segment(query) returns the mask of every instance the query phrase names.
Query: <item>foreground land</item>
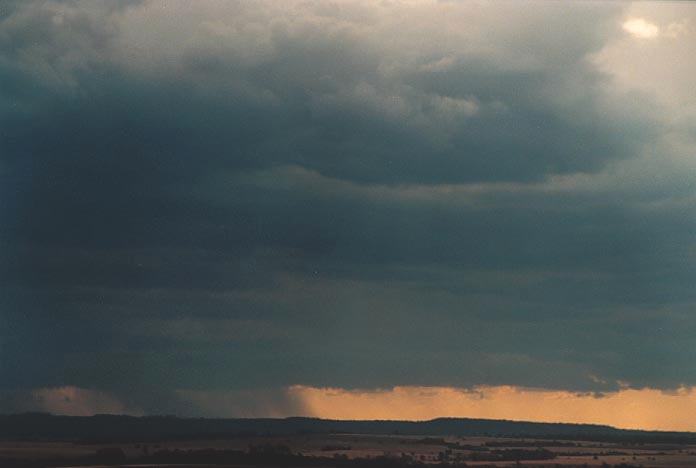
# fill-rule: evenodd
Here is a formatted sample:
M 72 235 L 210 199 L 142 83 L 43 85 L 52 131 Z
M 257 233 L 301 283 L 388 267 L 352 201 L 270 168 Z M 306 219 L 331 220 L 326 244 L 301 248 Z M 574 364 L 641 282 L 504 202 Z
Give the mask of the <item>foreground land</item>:
M 448 420 L 439 426 L 444 431 L 458 428 L 458 432 L 433 434 L 433 425 L 420 427 L 424 434 L 409 433 L 405 428 L 419 429 L 411 423 L 389 422 L 390 433 L 376 433 L 386 427 L 382 422 L 360 422 L 362 433 L 337 431 L 345 423 L 314 420 L 219 420 L 211 426 L 221 430 L 220 421 L 234 421 L 238 432 L 186 434 L 186 427 L 202 428 L 211 420 L 166 418 L 57 418 L 44 415 L 0 416 L 0 467 L 21 468 L 130 466 L 185 467 L 217 466 L 221 467 L 394 468 L 542 466 L 696 467 L 696 437 L 690 433 L 623 431 L 603 426 L 547 425 L 478 420 Z M 478 423 L 499 433 L 472 435 Z M 275 429 L 277 433 L 253 431 L 249 428 L 259 429 L 258 421 L 268 430 Z M 45 426 L 31 429 L 31 425 L 43 420 Z M 125 433 L 125 422 L 130 424 L 131 434 Z M 106 420 L 115 424 L 111 427 L 101 426 Z M 516 435 L 503 433 L 511 430 L 519 431 Z M 5 425 L 8 421 L 17 423 L 12 427 Z M 169 430 L 161 423 L 169 421 Z M 92 434 L 82 432 L 91 428 Z

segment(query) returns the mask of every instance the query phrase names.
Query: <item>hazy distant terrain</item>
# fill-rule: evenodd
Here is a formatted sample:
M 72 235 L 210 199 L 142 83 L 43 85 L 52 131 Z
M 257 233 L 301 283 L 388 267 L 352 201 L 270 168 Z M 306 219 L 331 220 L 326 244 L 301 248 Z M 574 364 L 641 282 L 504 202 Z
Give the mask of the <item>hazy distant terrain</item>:
M 461 418 L 440 418 L 427 421 L 352 421 L 297 417 L 278 419 L 267 418 L 241 419 L 178 418 L 170 416 L 136 417 L 129 416 L 99 415 L 90 417 L 60 416 L 38 413 L 15 415 L 0 415 L 0 439 L 35 439 L 124 440 L 175 438 L 203 438 L 211 436 L 229 437 L 233 436 L 315 434 L 353 434 L 518 437 L 554 438 L 589 440 L 615 440 L 637 442 L 696 443 L 696 433 L 628 430 L 601 425 L 553 423 Z

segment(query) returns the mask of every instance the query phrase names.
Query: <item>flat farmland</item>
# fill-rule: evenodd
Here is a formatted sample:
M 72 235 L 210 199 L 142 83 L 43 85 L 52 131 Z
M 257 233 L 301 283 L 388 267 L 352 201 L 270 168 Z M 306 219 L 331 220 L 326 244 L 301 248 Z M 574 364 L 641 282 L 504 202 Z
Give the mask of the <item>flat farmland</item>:
M 103 443 L 67 441 L 0 441 L 0 467 L 114 466 L 266 466 L 270 467 L 287 466 L 337 467 L 364 466 L 418 467 L 439 466 L 475 466 L 479 467 L 536 466 L 544 467 L 565 466 L 593 466 L 696 467 L 696 445 L 662 444 L 648 444 L 563 440 L 540 440 L 524 438 L 476 437 L 438 437 L 387 435 L 332 434 L 256 437 L 238 437 L 190 440 L 132 441 L 125 443 Z M 240 457 L 235 463 L 227 463 L 228 458 Z

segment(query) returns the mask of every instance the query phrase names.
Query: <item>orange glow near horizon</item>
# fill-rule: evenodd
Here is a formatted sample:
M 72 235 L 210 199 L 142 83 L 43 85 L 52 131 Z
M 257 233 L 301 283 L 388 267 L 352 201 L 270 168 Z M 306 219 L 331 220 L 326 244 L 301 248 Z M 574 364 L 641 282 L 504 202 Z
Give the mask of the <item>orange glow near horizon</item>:
M 446 387 L 397 387 L 387 390 L 365 391 L 299 386 L 293 386 L 289 390 L 292 396 L 301 402 L 311 416 L 332 419 L 382 419 L 425 420 L 441 417 L 463 417 L 555 422 L 604 424 L 622 428 L 654 430 L 696 430 L 696 421 L 692 418 L 696 411 L 696 392 L 691 388 L 683 388 L 673 392 L 650 389 L 625 389 L 602 396 L 576 394 L 571 392 L 521 388 L 508 386 L 484 387 L 468 390 Z

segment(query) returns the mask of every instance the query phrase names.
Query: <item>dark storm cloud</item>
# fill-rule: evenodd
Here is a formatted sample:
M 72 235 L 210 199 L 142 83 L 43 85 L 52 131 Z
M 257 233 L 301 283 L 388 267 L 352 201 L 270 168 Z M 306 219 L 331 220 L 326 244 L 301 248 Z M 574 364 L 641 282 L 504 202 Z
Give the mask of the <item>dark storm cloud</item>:
M 619 383 L 667 388 L 696 382 L 686 331 L 694 322 L 685 311 L 694 300 L 690 283 L 694 222 L 670 196 L 689 200 L 690 184 L 677 181 L 650 188 L 619 185 L 608 176 L 618 164 L 638 164 L 667 130 L 648 97 L 617 93 L 590 59 L 616 32 L 617 6 L 540 4 L 531 9 L 513 4 L 370 5 L 357 2 L 322 4 L 132 2 L 115 8 L 104 2 L 20 2 L 0 12 L 0 188 L 1 372 L 6 408 L 27 389 L 72 386 L 115 392 L 130 407 L 154 412 L 209 413 L 200 401 L 223 401 L 227 389 L 274 388 L 295 384 L 350 387 L 510 384 L 589 391 L 618 389 Z M 302 410 L 267 389 L 276 405 L 265 413 Z M 175 389 L 189 392 L 185 403 Z

